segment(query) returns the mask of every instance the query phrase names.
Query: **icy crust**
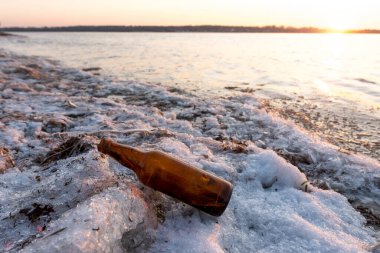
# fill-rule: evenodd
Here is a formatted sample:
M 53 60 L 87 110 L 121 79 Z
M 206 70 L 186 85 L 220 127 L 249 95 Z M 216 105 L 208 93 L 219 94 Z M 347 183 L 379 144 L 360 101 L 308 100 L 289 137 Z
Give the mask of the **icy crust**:
M 23 57 L 0 51 L 0 146 L 7 150 L 7 159 L 14 161 L 15 166 L 8 164 L 0 176 L 0 252 L 147 252 L 367 252 L 378 246 L 379 234 L 375 228 L 366 226 L 366 219 L 349 204 L 347 197 L 355 207 L 360 206 L 375 217 L 379 214 L 380 166 L 378 162 L 365 157 L 345 153 L 302 130 L 291 123 L 269 115 L 253 96 L 244 96 L 210 101 L 184 94 L 173 88 L 114 80 L 62 67 L 54 62 L 35 57 Z M 155 149 L 162 150 L 231 181 L 235 186 L 230 204 L 221 218 L 214 218 L 141 185 L 131 171 L 96 151 L 95 145 L 103 135 L 144 150 Z M 69 142 L 71 136 L 81 140 L 68 147 L 63 145 Z M 314 186 L 308 184 L 305 173 Z
M 27 170 L 22 172 L 15 168 L 6 173 L 0 177 L 0 185 L 1 189 L 0 198 L 0 203 L 1 223 L 0 230 L 1 234 L 0 243 L 9 247 L 18 245 L 29 241 L 35 237 L 39 227 L 43 227 L 51 221 L 59 217 L 68 210 L 74 207 L 79 203 L 109 187 L 115 184 L 114 176 L 108 168 L 106 159 L 100 157 L 97 152 L 91 151 L 85 155 L 59 161 L 56 165 L 45 168 L 34 166 Z
M 49 225 L 49 233 L 39 240 L 37 240 L 30 246 L 19 252 L 90 252 L 125 252 L 126 249 L 136 247 L 148 242 L 153 233 L 152 221 L 147 220 L 148 214 L 147 204 L 142 197 L 133 192 L 134 188 L 125 189 L 115 188 L 109 188 L 103 192 L 90 198 L 76 207 L 64 213 L 60 218 Z M 127 232 L 134 235 L 132 239 L 123 234 Z M 145 243 L 142 238 L 146 241 Z

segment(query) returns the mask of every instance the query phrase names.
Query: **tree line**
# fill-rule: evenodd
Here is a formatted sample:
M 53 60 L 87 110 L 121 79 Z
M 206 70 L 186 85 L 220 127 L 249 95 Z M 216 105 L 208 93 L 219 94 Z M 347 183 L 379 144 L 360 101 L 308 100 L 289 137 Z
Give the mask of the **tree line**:
M 0 31 L 7 31 L 22 32 L 26 31 L 31 32 L 210 32 L 233 33 L 323 33 L 334 32 L 331 30 L 312 27 L 300 27 L 302 28 L 279 26 L 227 26 L 205 25 L 199 26 L 75 26 L 53 27 L 4 27 L 0 29 Z M 350 30 L 344 32 L 351 33 L 380 33 L 380 30 L 375 30 L 367 29 L 365 30 Z

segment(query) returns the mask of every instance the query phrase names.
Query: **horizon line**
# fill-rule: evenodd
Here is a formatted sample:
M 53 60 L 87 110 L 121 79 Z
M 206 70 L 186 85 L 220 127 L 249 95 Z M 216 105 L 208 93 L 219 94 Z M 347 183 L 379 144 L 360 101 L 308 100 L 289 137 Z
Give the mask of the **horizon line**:
M 309 26 L 298 26 L 298 27 L 282 25 L 247 26 L 245 25 L 216 25 L 205 24 L 201 25 L 80 25 L 58 26 L 14 26 L 0 27 L 0 31 L 43 31 L 67 31 L 71 29 L 74 31 L 108 31 L 112 32 L 113 31 L 118 32 L 147 31 L 152 28 L 155 32 L 190 32 L 199 29 L 199 32 L 276 32 L 298 32 L 321 33 L 380 33 L 380 29 L 367 28 L 361 29 L 348 29 L 342 30 Z M 181 30 L 181 29 L 191 28 L 193 30 Z M 170 29 L 168 30 L 158 30 L 161 29 Z M 99 30 L 92 30 L 97 29 Z

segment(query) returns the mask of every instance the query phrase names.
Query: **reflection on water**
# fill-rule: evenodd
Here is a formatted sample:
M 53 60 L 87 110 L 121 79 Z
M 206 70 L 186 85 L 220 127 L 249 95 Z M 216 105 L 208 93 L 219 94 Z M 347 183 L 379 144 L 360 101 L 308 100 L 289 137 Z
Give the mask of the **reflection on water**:
M 23 33 L 28 39 L 18 39 L 12 43 L 1 41 L 0 46 L 22 53 L 47 56 L 62 60 L 70 66 L 81 67 L 101 66 L 106 74 L 111 73 L 120 77 L 170 85 L 175 85 L 191 89 L 222 91 L 224 86 L 239 85 L 247 85 L 254 88 L 257 84 L 268 83 L 266 90 L 289 95 L 295 92 L 310 95 L 318 91 L 314 85 L 314 80 L 320 80 L 332 86 L 342 89 L 353 89 L 344 83 L 362 78 L 378 84 L 361 83 L 354 89 L 357 99 L 364 93 L 371 97 L 371 91 L 379 92 L 380 76 L 380 35 L 318 34 L 254 34 L 180 33 L 163 34 L 159 33 Z M 374 96 L 370 99 L 380 103 L 379 96 Z M 361 88 L 365 88 L 369 92 L 363 92 Z
M 326 96 L 331 96 L 332 94 L 331 88 L 329 84 L 326 82 L 322 80 L 315 80 L 314 83 L 315 86 L 318 87 L 321 92 Z
M 310 104 L 319 108 L 319 113 L 325 117 L 349 118 L 354 120 L 360 129 L 352 131 L 366 131 L 372 138 L 366 139 L 371 143 L 380 139 L 380 46 L 380 35 L 338 34 L 230 34 L 208 33 L 57 33 L 22 33 L 26 38 L 0 40 L 0 47 L 24 54 L 46 56 L 61 60 L 67 65 L 80 68 L 89 67 L 102 67 L 101 74 L 117 76 L 122 79 L 129 79 L 178 87 L 197 93 L 202 96 L 222 96 L 245 92 L 253 93 L 257 96 L 275 101 L 292 101 L 300 106 L 299 111 L 306 110 L 301 104 Z M 337 120 L 337 130 L 346 128 L 342 122 Z M 279 109 L 284 109 L 285 103 L 273 103 Z

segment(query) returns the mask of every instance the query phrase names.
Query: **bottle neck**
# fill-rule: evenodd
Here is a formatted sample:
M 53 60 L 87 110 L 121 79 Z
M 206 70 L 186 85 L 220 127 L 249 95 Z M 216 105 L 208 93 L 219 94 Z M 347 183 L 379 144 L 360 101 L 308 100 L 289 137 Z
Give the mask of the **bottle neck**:
M 98 150 L 101 152 L 109 155 L 122 164 L 127 167 L 131 169 L 136 173 L 137 173 L 144 167 L 145 153 L 135 148 L 126 145 L 122 145 L 114 142 L 108 139 L 102 139 L 98 146 Z

